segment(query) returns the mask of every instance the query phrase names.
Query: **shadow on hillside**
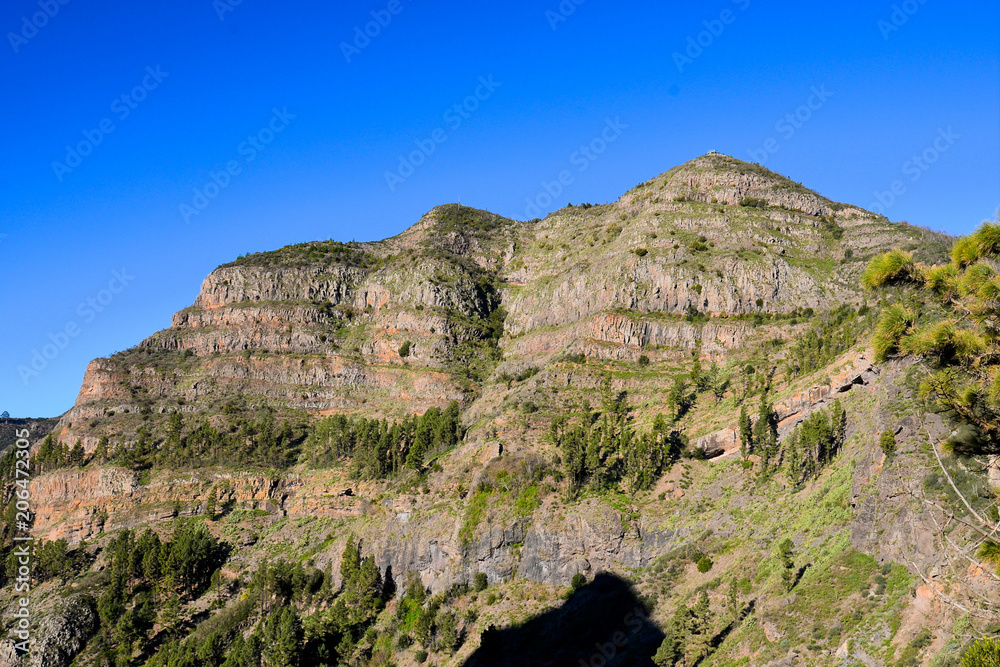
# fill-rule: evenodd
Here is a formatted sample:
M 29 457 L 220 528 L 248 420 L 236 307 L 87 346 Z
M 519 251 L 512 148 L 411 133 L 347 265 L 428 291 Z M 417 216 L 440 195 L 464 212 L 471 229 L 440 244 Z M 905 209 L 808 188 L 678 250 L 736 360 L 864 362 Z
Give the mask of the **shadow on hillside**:
M 481 647 L 464 663 L 464 667 L 553 666 L 606 665 L 653 666 L 651 658 L 663 640 L 663 634 L 648 618 L 649 611 L 637 597 L 628 582 L 611 574 L 601 573 L 571 596 L 562 606 L 530 619 L 519 626 L 500 629 L 490 627 L 483 633 Z
M 749 601 L 740 611 L 736 618 L 724 627 L 719 633 L 714 636 L 710 642 L 710 647 L 717 650 L 731 633 L 742 621 L 745 618 L 754 612 L 756 604 L 756 599 Z
M 808 568 L 812 567 L 812 563 L 807 563 L 799 568 L 796 573 L 794 577 L 791 585 L 789 591 L 795 588 L 801 580 Z

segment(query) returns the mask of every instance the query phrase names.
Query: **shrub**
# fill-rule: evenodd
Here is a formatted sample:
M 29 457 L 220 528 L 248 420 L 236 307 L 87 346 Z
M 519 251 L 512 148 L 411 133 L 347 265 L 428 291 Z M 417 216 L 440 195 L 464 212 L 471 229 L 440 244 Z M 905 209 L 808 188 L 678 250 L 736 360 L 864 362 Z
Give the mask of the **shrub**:
M 973 643 L 966 651 L 962 657 L 962 667 L 993 667 L 1000 664 L 1000 640 L 984 638 Z
M 992 223 L 985 223 L 972 235 L 958 239 L 954 244 L 951 251 L 953 265 L 958 268 L 973 264 L 982 257 L 995 256 L 1000 252 L 1000 224 Z
M 929 267 L 924 271 L 924 279 L 927 287 L 936 293 L 942 295 L 954 289 L 956 285 L 956 281 L 958 274 L 958 270 L 951 264 Z
M 761 198 L 745 197 L 740 201 L 739 205 L 742 207 L 765 208 L 767 207 L 767 201 Z
M 920 328 L 900 342 L 900 348 L 903 353 L 910 355 L 933 355 L 941 361 L 947 361 L 956 356 L 961 357 L 973 357 L 982 353 L 986 348 L 986 344 L 982 337 L 975 332 L 968 329 L 957 329 L 954 320 L 948 319 Z
M 538 499 L 539 491 L 538 486 L 533 484 L 527 487 L 519 493 L 514 503 L 514 512 L 516 516 L 523 517 L 530 517 L 542 502 Z
M 398 351 L 400 357 L 407 358 L 410 354 L 412 345 L 411 341 L 407 340 L 400 347 Z
M 423 663 L 427 660 L 428 656 L 428 652 L 425 650 L 418 650 L 415 654 L 415 658 L 418 663 Z
M 700 573 L 705 573 L 712 569 L 713 565 L 714 565 L 711 559 L 707 555 L 703 555 L 697 562 L 697 568 Z
M 643 257 L 648 254 L 648 250 L 644 248 L 638 248 L 634 250 L 634 252 L 638 257 Z
M 644 367 L 650 365 L 650 360 L 648 356 L 643 354 L 638 357 L 638 365 Z
M 473 583 L 473 587 L 475 591 L 480 592 L 485 590 L 488 586 L 488 580 L 487 575 L 483 572 L 477 572 L 474 576 Z
M 975 242 L 979 257 L 995 256 L 1000 254 L 1000 224 L 994 223 L 984 223 L 972 236 L 973 241 Z
M 912 254 L 898 249 L 894 249 L 886 253 L 873 257 L 862 274 L 861 281 L 863 288 L 870 290 L 875 290 L 886 285 L 915 281 L 917 274 Z
M 889 430 L 884 430 L 881 435 L 879 442 L 880 447 L 886 456 L 892 456 L 896 451 L 897 445 L 893 431 Z
M 996 566 L 999 574 L 1000 572 L 1000 543 L 991 539 L 986 539 L 979 548 L 976 556 Z
M 896 304 L 885 309 L 881 314 L 872 337 L 872 345 L 874 360 L 878 362 L 883 362 L 893 353 L 897 351 L 900 340 L 911 324 L 914 318 L 912 311 L 900 305 Z
M 586 584 L 586 578 L 583 574 L 578 572 L 573 577 L 571 581 L 571 586 L 573 591 L 577 591 Z

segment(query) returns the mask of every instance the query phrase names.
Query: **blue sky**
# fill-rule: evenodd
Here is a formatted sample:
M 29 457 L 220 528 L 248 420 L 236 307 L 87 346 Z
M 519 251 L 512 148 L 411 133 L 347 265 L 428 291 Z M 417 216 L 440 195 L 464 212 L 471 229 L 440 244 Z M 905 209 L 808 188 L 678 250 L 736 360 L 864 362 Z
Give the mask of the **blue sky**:
M 5 159 L 0 164 L 0 247 L 5 304 L 0 340 L 0 408 L 18 416 L 55 416 L 72 406 L 88 361 L 133 346 L 194 300 L 202 280 L 214 267 L 244 253 L 315 239 L 374 240 L 400 232 L 437 204 L 457 201 L 523 220 L 547 184 L 569 169 L 574 179 L 543 212 L 571 201 L 607 202 L 641 181 L 712 149 L 763 164 L 834 199 L 869 207 L 881 200 L 887 217 L 959 234 L 994 216 L 1000 203 L 1000 16 L 997 2 L 872 2 L 806 3 L 721 0 L 695 3 L 566 1 L 471 3 L 404 0 L 340 3 L 187 0 L 89 3 L 77 0 L 10 0 L 0 10 L 0 71 Z M 36 375 L 22 376 L 36 352 L 50 355 Z M 610 121 L 617 128 L 603 150 L 599 139 Z

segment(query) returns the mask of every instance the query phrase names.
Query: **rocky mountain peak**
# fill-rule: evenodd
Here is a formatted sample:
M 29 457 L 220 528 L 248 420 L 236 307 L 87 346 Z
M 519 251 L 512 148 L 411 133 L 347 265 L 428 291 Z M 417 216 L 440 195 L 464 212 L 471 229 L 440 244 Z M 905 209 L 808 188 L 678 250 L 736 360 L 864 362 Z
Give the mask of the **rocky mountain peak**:
M 759 164 L 746 162 L 725 154 L 712 151 L 675 167 L 629 192 L 652 190 L 671 200 L 716 203 L 732 206 L 738 205 L 762 207 L 768 206 L 797 211 L 813 216 L 860 217 L 876 221 L 879 216 L 855 207 L 834 202 L 796 182 Z

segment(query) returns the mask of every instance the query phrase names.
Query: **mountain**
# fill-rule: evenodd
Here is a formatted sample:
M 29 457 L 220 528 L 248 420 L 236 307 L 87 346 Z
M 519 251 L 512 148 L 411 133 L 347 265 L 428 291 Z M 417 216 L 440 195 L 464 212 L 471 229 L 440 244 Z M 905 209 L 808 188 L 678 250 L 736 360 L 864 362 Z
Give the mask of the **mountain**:
M 538 221 L 520 222 L 458 205 L 439 206 L 397 237 L 374 243 L 315 242 L 243 257 L 217 269 L 206 279 L 193 306 L 175 315 L 170 329 L 155 334 L 132 350 L 89 365 L 76 405 L 61 421 L 61 438 L 81 440 L 90 451 L 102 434 L 135 433 L 139 421 L 123 417 L 146 406 L 158 413 L 181 407 L 184 414 L 214 409 L 234 396 L 251 396 L 315 414 L 354 411 L 383 415 L 418 412 L 455 400 L 472 405 L 489 386 L 490 374 L 543 366 L 561 354 L 583 353 L 602 359 L 636 360 L 642 346 L 696 347 L 705 333 L 683 321 L 690 313 L 711 317 L 704 351 L 714 355 L 742 343 L 752 330 L 752 316 L 786 316 L 805 309 L 826 310 L 842 303 L 858 304 L 865 300 L 857 280 L 867 258 L 888 247 L 915 249 L 933 259 L 947 256 L 948 238 L 827 200 L 761 167 L 716 154 L 700 157 L 635 188 L 613 204 L 570 206 Z M 497 370 L 488 358 L 494 350 L 505 358 Z M 409 340 L 409 356 L 401 357 L 398 350 Z M 503 338 L 493 336 L 502 319 Z
M 891 247 L 910 252 L 918 266 L 947 262 L 954 239 L 830 200 L 758 165 L 711 153 L 669 170 L 605 205 L 569 205 L 540 220 L 518 221 L 455 204 L 437 206 L 400 235 L 374 243 L 311 242 L 238 258 L 208 275 L 194 304 L 136 347 L 89 365 L 76 403 L 46 439 L 34 439 L 34 536 L 48 543 L 35 623 L 49 665 L 53 664 L 226 664 L 505 664 L 651 664 L 656 653 L 662 664 L 954 664 L 970 633 L 999 621 L 991 606 L 970 603 L 998 593 L 991 570 L 960 560 L 948 546 L 975 538 L 957 489 L 990 503 L 989 470 L 957 455 L 938 463 L 933 446 L 956 430 L 955 415 L 934 408 L 918 387 L 929 362 L 915 357 L 875 358 L 868 339 L 886 305 L 904 296 L 862 290 L 860 277 L 871 259 Z M 0 644 L 0 665 L 14 644 Z
M 27 429 L 37 438 L 44 438 L 58 423 L 58 418 L 0 418 L 0 451 L 3 451 L 15 443 L 18 437 L 18 432 Z

